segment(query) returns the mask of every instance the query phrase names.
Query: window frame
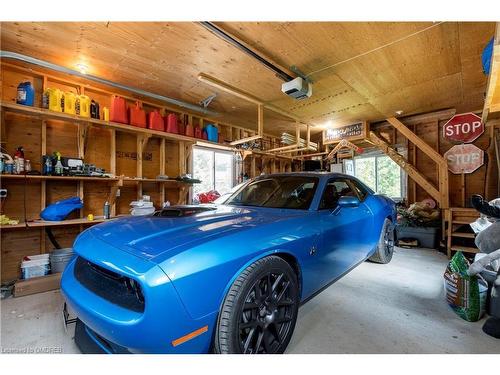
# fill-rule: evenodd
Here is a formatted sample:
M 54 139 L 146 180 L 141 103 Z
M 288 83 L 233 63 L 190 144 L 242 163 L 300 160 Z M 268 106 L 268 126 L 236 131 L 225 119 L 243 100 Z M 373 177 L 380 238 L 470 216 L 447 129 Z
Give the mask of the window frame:
M 369 193 L 365 188 L 361 186 L 361 187 L 366 193 L 364 198 L 362 200 L 356 189 L 353 188 L 353 179 L 346 177 L 331 177 L 326 183 L 321 194 L 320 199 L 318 203 L 318 211 L 331 211 L 335 210 L 338 206 L 333 208 L 321 208 L 321 204 L 323 199 L 323 197 L 329 184 L 332 182 L 340 181 L 344 181 L 354 193 L 361 203 L 365 200 Z
M 352 159 L 353 163 L 353 171 L 354 175 L 351 177 L 360 178 L 355 175 L 356 167 L 356 160 L 370 158 L 374 158 L 375 160 L 374 173 L 375 171 L 375 185 L 374 194 L 386 195 L 383 193 L 378 193 L 378 179 L 379 181 L 378 172 L 378 159 L 382 157 L 390 157 L 384 153 L 380 153 L 372 154 L 374 153 L 367 155 L 358 156 Z M 408 184 L 407 177 L 408 179 L 407 173 L 402 169 L 404 168 L 399 167 L 400 173 L 400 197 L 389 197 L 396 201 L 402 200 L 406 199 L 407 191 L 407 182 Z M 398 151 L 402 156 L 406 156 L 406 149 L 402 153 Z M 368 186 L 370 189 L 372 188 Z
M 235 187 L 235 179 L 236 167 L 234 157 L 234 152 L 227 150 L 223 150 L 207 147 L 196 145 L 192 145 L 192 154 L 197 150 L 209 151 L 213 153 L 213 164 L 212 171 L 213 185 L 213 189 L 216 190 L 215 184 L 216 180 L 215 176 L 216 172 L 215 164 L 216 158 L 215 154 L 218 153 L 230 155 L 232 159 L 231 164 L 231 188 Z M 194 156 L 190 158 L 191 160 L 191 173 L 195 179 L 194 170 Z M 191 188 L 192 191 L 194 195 L 194 188 Z

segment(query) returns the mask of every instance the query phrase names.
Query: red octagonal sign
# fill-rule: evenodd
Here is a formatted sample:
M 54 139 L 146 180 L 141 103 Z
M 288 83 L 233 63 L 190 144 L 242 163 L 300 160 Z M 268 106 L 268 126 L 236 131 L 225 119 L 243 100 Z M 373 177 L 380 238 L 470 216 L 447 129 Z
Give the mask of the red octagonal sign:
M 446 159 L 448 164 L 448 168 L 452 173 L 456 174 L 467 173 L 471 173 L 483 165 L 484 161 L 484 154 L 483 150 L 479 148 L 472 144 L 463 144 L 459 145 L 454 146 L 444 154 L 444 158 Z
M 485 130 L 485 129 L 480 117 L 472 113 L 466 113 L 453 116 L 443 127 L 443 137 L 451 141 L 457 142 L 470 143 L 477 139 Z

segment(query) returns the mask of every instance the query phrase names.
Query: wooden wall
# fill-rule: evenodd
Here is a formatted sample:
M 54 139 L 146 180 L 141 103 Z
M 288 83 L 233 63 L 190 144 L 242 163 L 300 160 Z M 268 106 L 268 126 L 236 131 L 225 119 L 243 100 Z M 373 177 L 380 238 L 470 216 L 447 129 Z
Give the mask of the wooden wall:
M 485 151 L 485 164 L 471 174 L 454 174 L 449 171 L 449 185 L 450 207 L 470 207 L 470 197 L 474 194 L 480 194 L 490 199 L 496 198 L 498 183 L 498 170 L 494 153 L 492 137 L 494 127 L 499 124 L 493 121 L 486 123 L 486 130 L 473 144 Z M 454 144 L 443 137 L 443 126 L 454 114 L 456 110 L 447 110 L 408 117 L 399 119 L 406 125 L 418 136 L 442 155 L 451 148 Z M 383 122 L 371 124 L 371 129 L 378 133 L 390 144 L 407 150 L 408 160 L 414 166 L 431 182 L 437 186 L 438 171 L 437 166 L 432 160 L 397 131 L 389 123 Z M 412 203 L 429 197 L 425 191 L 409 179 L 407 193 L 408 202 Z
M 152 179 L 163 173 L 173 178 L 189 171 L 191 142 L 164 139 L 154 136 L 149 138 L 142 151 L 142 155 L 138 155 L 139 134 L 102 127 L 89 127 L 82 151 L 79 142 L 81 128 L 72 120 L 43 119 L 39 117 L 2 110 L 0 139 L 2 148 L 12 156 L 17 146 L 24 146 L 26 160 L 30 159 L 33 170 L 43 171 L 41 155 L 60 151 L 62 155 L 76 157 L 84 153 L 84 160 L 118 176 L 137 177 Z M 8 190 L 8 197 L 3 204 L 2 213 L 21 222 L 39 219 L 41 210 L 48 205 L 61 199 L 76 196 L 83 198 L 84 206 L 81 211 L 72 213 L 68 218 L 82 218 L 91 213 L 97 216 L 102 215 L 104 202 L 109 199 L 111 183 L 100 181 L 96 183 L 68 179 L 63 181 L 57 180 L 36 181 L 30 180 L 3 178 L 0 185 Z M 95 87 L 81 81 L 73 81 L 68 76 L 56 76 L 10 64 L 2 64 L 1 75 L 1 103 L 15 103 L 18 83 L 26 81 L 32 82 L 35 89 L 35 107 L 41 108 L 43 87 L 56 87 L 66 91 L 84 93 L 99 102 L 101 108 L 110 106 L 111 93 L 102 87 Z M 19 277 L 21 260 L 25 256 L 52 251 L 53 246 L 47 237 L 43 228 L 25 228 L 15 229 L 2 227 L 1 232 L 1 281 L 5 282 Z M 187 187 L 150 181 L 124 180 L 112 210 L 117 215 L 129 214 L 130 202 L 143 195 L 149 195 L 158 209 L 163 202 L 168 200 L 173 204 L 187 201 Z M 149 111 L 154 108 L 176 113 L 184 123 L 199 124 L 213 123 L 219 128 L 222 141 L 228 142 L 255 134 L 255 131 L 230 124 L 220 124 L 210 119 L 199 118 L 189 113 L 182 113 L 174 108 L 164 107 L 159 103 L 145 103 L 144 107 Z M 73 225 L 61 227 L 52 227 L 52 232 L 62 247 L 70 247 L 76 236 L 88 225 Z M 270 148 L 280 146 L 279 138 L 266 135 L 266 145 Z M 132 104 L 134 99 L 125 92 L 117 92 Z M 274 171 L 279 171 L 280 162 L 274 162 Z M 265 170 L 270 173 L 272 169 L 270 163 Z

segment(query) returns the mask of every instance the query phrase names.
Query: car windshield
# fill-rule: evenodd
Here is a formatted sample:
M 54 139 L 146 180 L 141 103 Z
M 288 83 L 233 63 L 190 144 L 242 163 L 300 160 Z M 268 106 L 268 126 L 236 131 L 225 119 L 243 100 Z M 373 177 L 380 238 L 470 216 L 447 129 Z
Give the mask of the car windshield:
M 268 176 L 251 182 L 231 196 L 226 203 L 229 205 L 250 206 L 274 208 L 293 209 L 301 209 L 305 210 L 309 208 L 315 193 L 319 178 L 306 176 Z

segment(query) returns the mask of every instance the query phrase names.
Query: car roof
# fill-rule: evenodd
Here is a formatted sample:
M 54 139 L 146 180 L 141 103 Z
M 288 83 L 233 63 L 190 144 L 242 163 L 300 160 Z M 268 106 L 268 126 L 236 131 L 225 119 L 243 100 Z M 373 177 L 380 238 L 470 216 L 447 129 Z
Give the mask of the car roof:
M 286 176 L 307 176 L 312 177 L 325 178 L 344 177 L 353 178 L 353 176 L 345 174 L 333 172 L 325 171 L 301 171 L 299 172 L 287 172 L 268 174 L 261 175 L 256 177 L 256 178 L 263 177 Z
M 346 174 L 326 171 L 301 171 L 299 172 L 288 172 L 269 174 L 260 175 L 255 177 L 254 180 L 257 180 L 262 178 L 266 178 L 280 176 L 299 176 L 316 177 L 322 180 L 328 180 L 332 178 L 348 178 L 356 181 L 364 187 L 369 193 L 374 194 L 374 191 L 364 183 L 354 176 Z

